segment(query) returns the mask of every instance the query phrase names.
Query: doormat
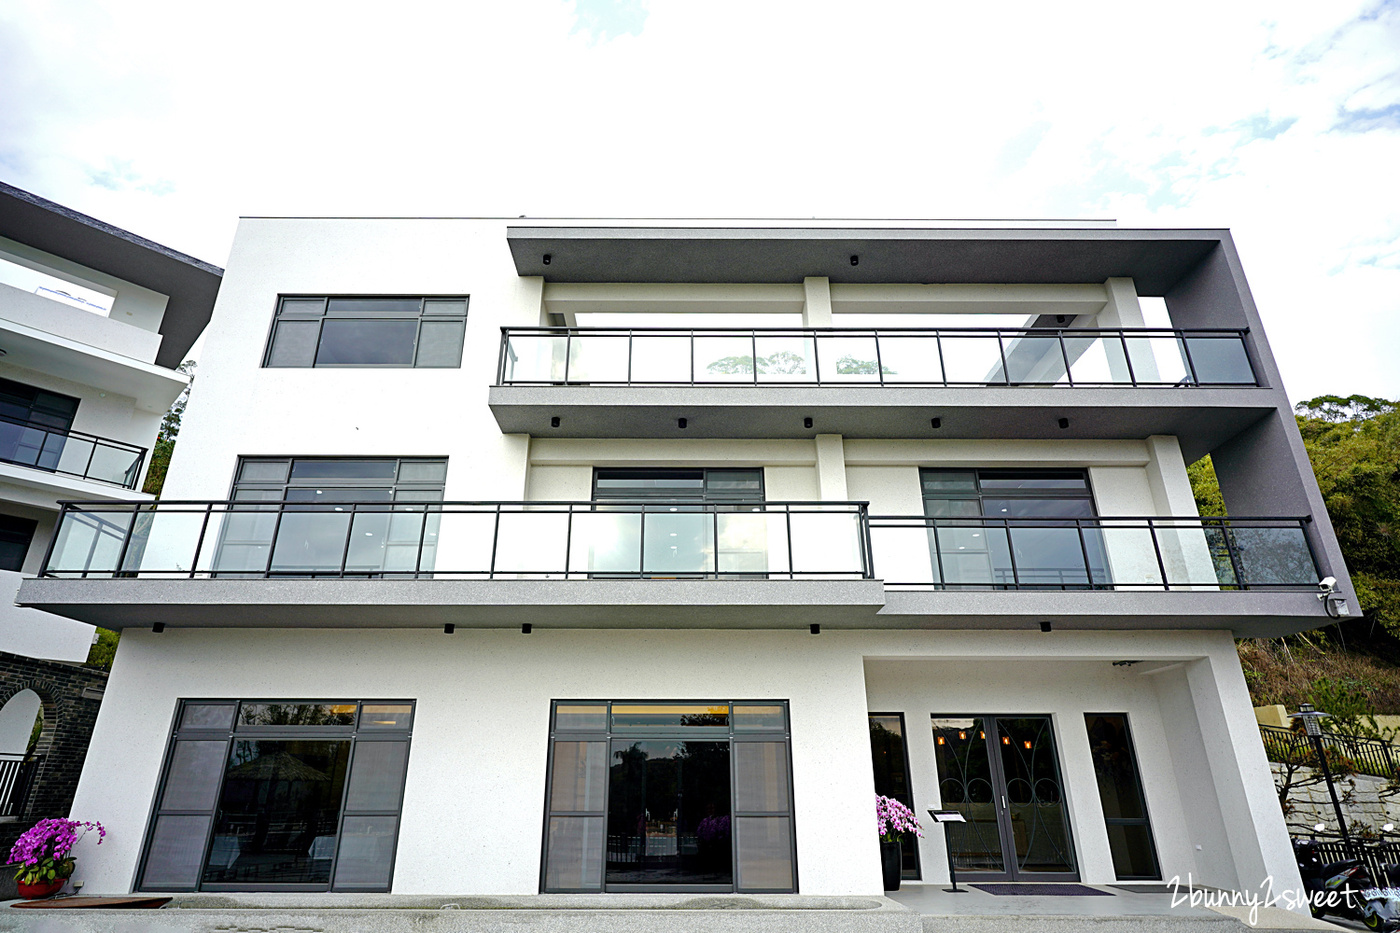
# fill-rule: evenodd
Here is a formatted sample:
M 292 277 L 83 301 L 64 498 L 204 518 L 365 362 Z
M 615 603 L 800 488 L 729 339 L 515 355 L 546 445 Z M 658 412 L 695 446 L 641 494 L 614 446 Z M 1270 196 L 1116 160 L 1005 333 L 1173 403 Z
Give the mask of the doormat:
M 1110 892 L 1077 884 L 1022 883 L 978 883 L 970 886 L 987 893 L 998 896 L 1115 896 Z
M 1209 890 L 1200 886 L 1174 885 L 1158 883 L 1156 884 L 1119 884 L 1111 885 L 1114 889 L 1136 894 L 1174 894 L 1180 892 L 1202 891 Z

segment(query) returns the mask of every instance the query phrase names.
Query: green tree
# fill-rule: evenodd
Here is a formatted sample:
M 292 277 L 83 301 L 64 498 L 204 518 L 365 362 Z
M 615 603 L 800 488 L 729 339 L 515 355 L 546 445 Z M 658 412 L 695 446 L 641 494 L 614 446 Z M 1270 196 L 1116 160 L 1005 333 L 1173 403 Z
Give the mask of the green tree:
M 176 371 L 191 376 L 190 382 L 171 405 L 162 420 L 155 444 L 151 452 L 151 461 L 142 491 L 159 497 L 164 483 L 170 461 L 179 431 L 182 418 L 194 379 L 194 373 L 197 363 L 193 360 L 186 360 L 180 364 Z

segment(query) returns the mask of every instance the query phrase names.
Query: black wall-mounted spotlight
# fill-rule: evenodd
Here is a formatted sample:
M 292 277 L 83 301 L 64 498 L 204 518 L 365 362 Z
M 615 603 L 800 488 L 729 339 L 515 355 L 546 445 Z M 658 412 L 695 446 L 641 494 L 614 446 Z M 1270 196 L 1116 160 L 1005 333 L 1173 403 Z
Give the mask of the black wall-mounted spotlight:
M 523 623 L 521 626 L 521 633 L 527 635 L 532 633 L 532 623 Z
M 553 416 L 550 421 L 550 425 L 552 428 L 556 428 L 560 427 L 560 416 Z
M 165 624 L 162 622 L 157 622 L 152 625 L 152 632 L 156 634 L 164 633 L 165 629 Z
M 544 265 L 550 265 L 552 261 L 552 254 L 543 254 L 542 261 Z
M 859 262 L 859 255 L 852 255 L 850 258 L 850 264 L 853 266 L 857 266 Z
M 443 628 L 444 634 L 450 635 L 455 633 L 455 624 L 451 623 L 446 623 Z
M 803 427 L 810 430 L 813 426 L 813 419 L 810 417 L 804 417 L 803 422 Z
M 1044 633 L 1050 633 L 1052 630 L 1052 623 L 1049 621 L 1043 621 L 1039 623 L 1041 632 Z
M 1067 319 L 1065 315 L 1056 315 L 1056 323 L 1062 325 L 1066 323 Z
M 809 626 L 810 634 L 814 635 L 818 635 L 822 632 L 819 624 L 812 624 Z
M 1062 417 L 1058 419 L 1058 426 L 1062 429 L 1067 429 L 1070 424 L 1069 418 Z
M 679 429 L 686 429 L 688 424 L 688 419 L 683 417 L 678 419 L 677 424 Z
M 935 417 L 931 419 L 931 427 L 934 429 L 941 429 L 941 417 Z

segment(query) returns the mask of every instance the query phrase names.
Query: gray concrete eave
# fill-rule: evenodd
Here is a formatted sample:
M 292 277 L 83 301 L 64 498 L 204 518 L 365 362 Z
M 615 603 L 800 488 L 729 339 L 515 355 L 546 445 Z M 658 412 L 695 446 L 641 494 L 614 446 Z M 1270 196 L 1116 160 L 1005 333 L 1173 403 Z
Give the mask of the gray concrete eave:
M 640 580 L 525 580 L 45 579 L 24 579 L 16 603 L 107 628 L 146 627 L 158 622 L 174 627 L 427 628 L 450 623 L 465 628 L 516 627 L 525 622 L 541 628 L 627 628 L 804 629 L 814 622 L 833 629 L 1024 629 L 1040 637 L 1039 622 L 1048 621 L 1061 630 L 1230 629 L 1239 637 L 1272 637 L 1317 627 L 1328 620 L 1316 595 L 1304 592 L 1121 592 L 887 590 L 881 580 L 804 580 L 684 581 Z
M 1050 637 L 1059 630 L 1190 629 L 1230 629 L 1237 638 L 1276 637 L 1317 628 L 1331 621 L 1316 593 L 1292 591 L 990 591 L 888 590 L 886 606 L 877 614 L 876 627 L 904 629 L 1022 629 L 1031 637 Z M 1052 635 L 1041 635 L 1040 622 L 1052 622 Z
M 689 386 L 492 386 L 487 402 L 503 433 L 550 437 L 647 437 L 807 438 L 831 432 L 853 438 L 1093 439 L 1140 438 L 1156 434 L 1177 436 L 1190 463 L 1275 410 L 1276 398 L 1272 390 L 1254 387 L 1234 388 L 899 387 Z M 941 417 L 941 428 L 931 429 L 931 417 Z M 1067 430 L 1057 425 L 1061 417 L 1071 421 Z M 803 418 L 812 417 L 813 428 L 803 428 Z M 560 417 L 560 427 L 550 427 L 552 417 Z M 688 419 L 685 430 L 677 426 L 681 417 Z
M 1102 228 L 981 229 L 925 228 L 640 227 L 519 226 L 508 227 L 507 236 L 518 274 L 554 282 L 747 283 L 799 282 L 806 276 L 827 276 L 832 283 L 1097 283 L 1111 277 L 1133 277 L 1140 294 L 1162 296 L 1230 235 L 1225 230 L 1157 230 Z
M 179 365 L 208 323 L 223 274 L 222 269 L 0 181 L 0 236 L 166 295 L 169 299 L 160 330 L 162 340 L 155 362 L 171 370 Z
M 514 627 L 526 622 L 542 628 L 806 628 L 810 623 L 869 626 L 885 601 L 883 584 L 877 580 L 678 580 L 511 580 L 47 579 L 24 579 L 16 603 L 107 628 L 146 627 L 160 621 L 171 627 L 424 628 L 451 623 L 463 627 Z

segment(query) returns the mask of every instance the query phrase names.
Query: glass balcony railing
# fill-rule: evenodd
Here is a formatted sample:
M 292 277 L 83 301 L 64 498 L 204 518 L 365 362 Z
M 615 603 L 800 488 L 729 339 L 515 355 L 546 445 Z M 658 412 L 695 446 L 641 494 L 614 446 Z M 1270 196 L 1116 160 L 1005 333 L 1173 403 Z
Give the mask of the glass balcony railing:
M 696 503 L 612 501 L 602 502 L 483 502 L 317 503 L 222 501 L 212 502 L 64 503 L 42 575 L 48 577 L 245 578 L 291 577 L 481 579 L 570 579 L 615 578 L 687 579 L 804 578 L 857 579 L 872 578 L 865 504 L 845 502 Z
M 874 561 L 885 584 L 938 589 L 1048 589 L 1177 590 L 1316 589 L 1319 570 L 1304 530 L 1305 518 L 1108 518 L 964 519 L 870 516 L 870 534 Z
M 503 328 L 498 385 L 801 385 L 1006 386 L 1258 386 L 1248 355 L 1242 330 L 1075 329 L 843 329 Z
M 74 431 L 67 431 L 12 419 L 0 417 L 0 461 L 30 467 L 48 472 L 135 489 L 140 477 L 147 449 L 118 441 Z

